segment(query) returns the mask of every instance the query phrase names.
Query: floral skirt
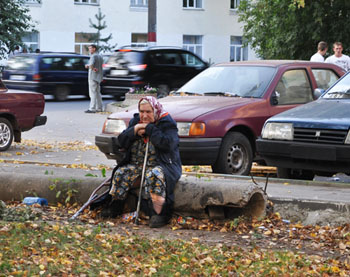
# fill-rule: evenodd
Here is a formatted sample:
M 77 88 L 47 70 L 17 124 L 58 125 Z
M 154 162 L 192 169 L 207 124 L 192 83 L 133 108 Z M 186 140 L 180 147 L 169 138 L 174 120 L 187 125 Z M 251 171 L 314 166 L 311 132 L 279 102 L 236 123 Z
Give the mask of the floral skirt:
M 134 183 L 139 176 L 141 179 L 142 171 L 142 167 L 132 164 L 128 164 L 117 169 L 113 178 L 112 183 L 112 187 L 109 193 L 116 200 L 124 200 L 127 198 L 128 192 L 133 186 Z M 143 189 L 143 194 L 144 198 L 149 199 L 151 193 L 166 198 L 166 184 L 165 179 L 164 172 L 161 166 L 156 166 L 151 168 L 146 168 Z

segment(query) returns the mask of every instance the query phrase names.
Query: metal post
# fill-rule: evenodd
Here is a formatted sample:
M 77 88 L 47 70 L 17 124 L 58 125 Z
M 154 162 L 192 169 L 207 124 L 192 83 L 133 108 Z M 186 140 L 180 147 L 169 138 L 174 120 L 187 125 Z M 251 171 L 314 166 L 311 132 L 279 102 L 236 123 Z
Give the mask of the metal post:
M 157 38 L 156 40 L 157 24 L 157 0 L 148 0 L 148 45 L 151 46 L 155 46 L 156 44 Z

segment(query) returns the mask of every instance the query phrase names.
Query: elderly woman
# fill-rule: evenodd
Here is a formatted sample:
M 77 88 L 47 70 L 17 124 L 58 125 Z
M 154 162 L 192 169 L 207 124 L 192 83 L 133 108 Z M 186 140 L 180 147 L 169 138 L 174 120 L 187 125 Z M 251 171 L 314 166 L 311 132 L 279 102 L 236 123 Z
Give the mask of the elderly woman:
M 181 175 L 181 162 L 178 147 L 179 141 L 176 123 L 168 113 L 164 111 L 162 105 L 153 96 L 147 96 L 140 99 L 138 106 L 139 112 L 134 115 L 129 124 L 128 128 L 121 133 L 118 137 L 120 145 L 127 150 L 127 154 L 124 160 L 119 164 L 112 181 L 112 185 L 110 193 L 116 204 L 114 205 L 115 215 L 121 211 L 130 189 L 136 180 L 141 176 L 146 148 L 147 141 L 149 141 L 148 146 L 148 153 L 145 174 L 143 196 L 147 204 L 140 207 L 150 216 L 149 227 L 160 227 L 168 223 L 171 216 L 174 197 L 173 193 L 175 185 Z

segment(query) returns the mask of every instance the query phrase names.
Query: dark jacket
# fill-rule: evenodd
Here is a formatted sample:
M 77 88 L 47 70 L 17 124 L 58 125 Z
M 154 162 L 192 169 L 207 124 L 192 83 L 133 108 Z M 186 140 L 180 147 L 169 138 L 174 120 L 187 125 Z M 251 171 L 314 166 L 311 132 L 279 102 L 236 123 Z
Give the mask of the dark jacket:
M 182 173 L 181 162 L 178 145 L 179 145 L 178 130 L 175 122 L 169 114 L 159 120 L 155 123 L 151 123 L 147 125 L 145 134 L 149 137 L 156 150 L 156 158 L 159 165 L 163 168 L 166 180 L 167 192 L 167 197 L 166 201 L 170 204 L 172 204 L 174 200 L 174 188 Z M 139 114 L 137 112 L 130 122 L 128 128 L 121 133 L 118 137 L 118 140 L 121 147 L 127 149 L 127 153 L 125 158 L 118 166 L 126 165 L 130 161 L 131 151 L 131 145 L 135 140 L 140 138 L 139 136 L 134 134 L 134 127 L 140 120 Z

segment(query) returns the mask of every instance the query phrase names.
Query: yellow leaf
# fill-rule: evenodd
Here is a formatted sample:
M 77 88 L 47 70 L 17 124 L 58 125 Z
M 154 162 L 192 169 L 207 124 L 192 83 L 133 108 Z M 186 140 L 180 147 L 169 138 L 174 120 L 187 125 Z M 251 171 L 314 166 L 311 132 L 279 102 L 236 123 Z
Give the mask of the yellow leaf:
M 268 230 L 264 232 L 264 235 L 271 235 L 273 233 L 269 230 Z
M 188 262 L 188 258 L 184 257 L 182 257 L 181 260 L 183 262 Z
M 41 264 L 40 266 L 39 264 L 39 268 L 42 270 L 46 269 L 45 268 L 45 266 Z

